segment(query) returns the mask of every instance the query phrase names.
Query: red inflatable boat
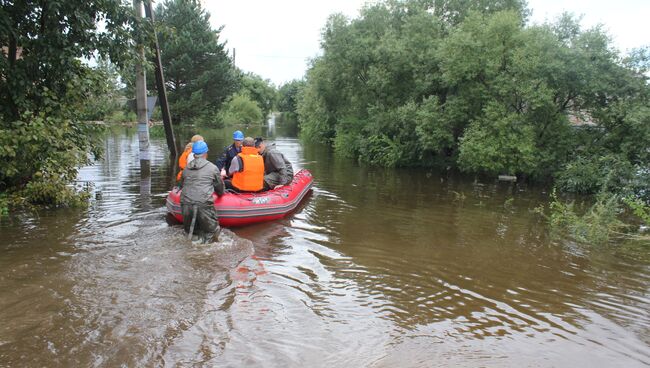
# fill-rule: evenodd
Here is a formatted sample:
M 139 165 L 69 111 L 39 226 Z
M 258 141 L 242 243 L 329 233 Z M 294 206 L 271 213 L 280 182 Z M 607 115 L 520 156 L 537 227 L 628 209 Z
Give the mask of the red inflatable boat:
M 311 173 L 304 169 L 294 175 L 293 180 L 290 184 L 277 189 L 259 193 L 234 193 L 228 192 L 221 197 L 214 196 L 214 205 L 218 212 L 219 224 L 224 227 L 240 226 L 279 219 L 284 217 L 295 209 L 311 189 L 313 181 Z M 181 192 L 180 188 L 174 188 L 167 196 L 167 210 L 181 223 L 183 219 L 181 212 L 180 199 Z

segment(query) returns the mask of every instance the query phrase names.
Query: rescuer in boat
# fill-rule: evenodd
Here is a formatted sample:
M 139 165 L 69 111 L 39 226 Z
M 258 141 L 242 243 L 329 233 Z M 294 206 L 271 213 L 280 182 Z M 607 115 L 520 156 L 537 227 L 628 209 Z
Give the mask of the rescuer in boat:
M 224 194 L 224 184 L 219 171 L 217 167 L 207 160 L 208 145 L 203 141 L 196 141 L 191 148 L 195 159 L 188 163 L 182 174 L 182 195 L 180 200 L 183 219 L 184 230 L 189 233 L 193 232 L 196 229 L 203 234 L 203 242 L 218 241 L 219 228 L 216 210 L 214 206 L 213 192 L 220 196 Z
M 230 165 L 233 159 L 241 152 L 242 148 L 242 143 L 244 139 L 244 134 L 238 130 L 233 133 L 233 143 L 225 148 L 223 154 L 217 159 L 216 164 L 222 176 L 226 176 L 229 171 Z
M 250 137 L 246 137 L 242 142 L 241 152 L 236 155 L 232 160 L 229 166 L 228 175 L 232 177 L 231 179 L 226 179 L 225 184 L 226 188 L 235 190 L 241 192 L 256 192 L 261 191 L 264 187 L 264 174 L 265 170 L 263 157 L 259 155 L 257 148 L 255 148 L 255 143 L 254 139 Z
M 204 141 L 204 138 L 200 135 L 194 135 L 191 140 L 186 146 L 183 153 L 181 155 L 178 162 L 180 169 L 177 175 L 177 181 L 180 181 L 181 179 L 182 172 L 188 163 L 194 159 L 194 156 L 192 152 L 192 146 L 194 142 L 200 141 Z
M 267 190 L 274 189 L 291 183 L 293 179 L 293 169 L 291 164 L 282 153 L 276 150 L 274 146 L 267 147 L 262 137 L 255 138 L 255 146 L 258 150 L 259 154 L 263 157 L 264 165 L 264 189 Z

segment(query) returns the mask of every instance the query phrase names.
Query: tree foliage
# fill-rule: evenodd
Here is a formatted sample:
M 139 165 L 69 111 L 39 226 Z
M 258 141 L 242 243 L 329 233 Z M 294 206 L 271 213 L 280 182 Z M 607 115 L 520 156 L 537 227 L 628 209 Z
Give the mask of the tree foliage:
M 640 48 L 624 59 L 611 47 L 609 37 L 598 27 L 583 31 L 574 17 L 565 14 L 552 24 L 526 26 L 527 10 L 523 1 L 486 0 L 475 2 L 447 0 L 384 1 L 365 7 L 357 19 L 349 19 L 339 14 L 330 17 L 322 34 L 323 55 L 313 60 L 297 104 L 302 134 L 308 140 L 332 142 L 338 152 L 368 163 L 389 166 L 437 165 L 454 166 L 469 173 L 512 174 L 540 181 L 560 178 L 561 190 L 591 192 L 606 186 L 629 187 L 649 163 L 650 129 L 649 90 L 647 82 L 648 51 Z M 613 179 L 608 184 L 603 181 L 608 174 Z
M 95 89 L 88 95 L 84 104 L 80 106 L 80 119 L 88 121 L 105 121 L 111 115 L 122 112 L 125 99 L 120 87 L 119 75 L 117 66 L 109 60 L 105 58 L 98 58 L 96 66 L 92 68 L 96 74 L 97 84 Z
M 156 19 L 159 25 L 160 37 L 161 59 L 167 83 L 170 110 L 174 122 L 184 122 L 196 120 L 213 120 L 222 104 L 239 88 L 239 81 L 236 70 L 226 52 L 224 43 L 219 40 L 221 29 L 213 30 L 209 22 L 210 14 L 204 10 L 198 0 L 167 0 L 156 9 Z
M 3 1 L 0 10 L 0 45 L 4 48 L 0 60 L 0 190 L 23 189 L 28 198 L 35 202 L 59 204 L 68 203 L 74 195 L 66 184 L 75 177 L 77 165 L 86 161 L 88 152 L 97 152 L 99 146 L 92 138 L 93 126 L 81 122 L 79 115 L 88 98 L 103 88 L 105 76 L 90 67 L 80 59 L 96 56 L 109 57 L 120 64 L 129 58 L 127 47 L 133 30 L 131 5 L 118 0 L 96 2 L 68 0 L 39 2 Z
M 220 112 L 218 121 L 227 125 L 246 124 L 252 124 L 261 123 L 263 116 L 262 111 L 256 102 L 251 99 L 247 94 L 235 94 L 226 102 Z
M 246 95 L 251 99 L 256 102 L 257 106 L 261 109 L 262 117 L 266 117 L 275 107 L 277 100 L 277 92 L 271 81 L 253 73 L 241 73 L 241 88 L 239 92 L 240 95 Z
M 297 113 L 297 104 L 300 91 L 304 87 L 305 83 L 303 80 L 293 80 L 284 84 L 278 88 L 278 98 L 277 107 L 278 111 L 282 112 L 286 112 L 294 114 Z

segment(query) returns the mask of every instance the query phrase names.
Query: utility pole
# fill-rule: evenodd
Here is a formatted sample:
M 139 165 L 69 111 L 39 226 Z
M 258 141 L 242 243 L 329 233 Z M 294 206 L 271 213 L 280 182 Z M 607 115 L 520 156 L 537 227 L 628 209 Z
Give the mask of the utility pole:
M 145 0 L 144 5 L 146 17 L 149 18 L 151 23 L 154 28 L 152 46 L 155 52 L 154 59 L 156 83 L 163 120 L 168 148 L 172 157 L 177 158 L 177 149 L 168 104 L 165 83 L 161 61 L 160 52 L 157 34 L 154 23 L 154 16 L 152 8 L 151 0 Z
M 136 61 L 136 105 L 138 128 L 139 148 L 140 170 L 140 193 L 147 201 L 149 197 L 151 189 L 151 171 L 150 162 L 148 118 L 147 111 L 147 102 L 146 81 L 145 72 L 142 64 L 144 61 L 144 50 L 143 45 L 139 44 L 136 47 L 139 60 Z M 133 4 L 135 11 L 136 19 L 137 23 L 142 21 L 142 5 L 140 0 L 133 0 Z
M 234 67 L 236 64 L 236 52 L 234 47 L 233 49 L 232 58 L 232 63 Z
M 143 45 L 139 44 L 136 47 L 139 60 L 136 63 L 136 106 L 138 127 L 139 149 L 139 155 L 141 166 L 141 170 L 145 168 L 149 169 L 150 165 L 149 138 L 149 133 L 147 117 L 147 102 L 146 81 L 145 72 L 142 64 L 144 60 L 144 50 Z M 142 15 L 142 5 L 140 0 L 133 0 L 133 4 L 135 11 L 136 21 L 141 23 Z

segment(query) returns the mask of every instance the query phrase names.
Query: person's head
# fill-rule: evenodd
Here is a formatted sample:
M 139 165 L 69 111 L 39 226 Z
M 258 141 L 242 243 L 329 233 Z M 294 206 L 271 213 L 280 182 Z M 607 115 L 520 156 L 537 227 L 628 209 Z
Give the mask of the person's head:
M 208 148 L 207 144 L 203 141 L 198 141 L 193 143 L 192 147 L 192 151 L 195 157 L 207 157 Z
M 191 139 L 191 141 L 192 143 L 200 141 L 204 141 L 204 138 L 200 135 L 196 134 L 198 135 L 194 135 Z
M 255 137 L 254 144 L 256 148 L 257 148 L 260 153 L 260 154 L 264 152 L 265 148 L 265 143 L 263 139 L 264 138 L 258 137 L 256 139 Z
M 234 145 L 239 148 L 240 147 L 242 146 L 242 143 L 244 139 L 244 136 L 242 132 L 238 130 L 233 133 L 233 137 Z
M 247 137 L 243 139 L 242 144 L 245 147 L 253 147 L 255 146 L 255 142 L 253 138 L 251 137 Z

